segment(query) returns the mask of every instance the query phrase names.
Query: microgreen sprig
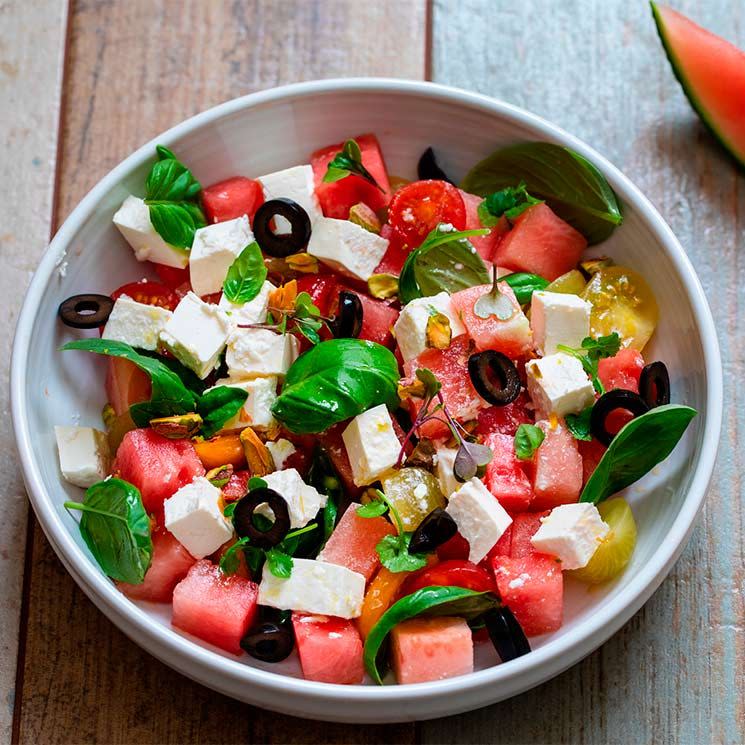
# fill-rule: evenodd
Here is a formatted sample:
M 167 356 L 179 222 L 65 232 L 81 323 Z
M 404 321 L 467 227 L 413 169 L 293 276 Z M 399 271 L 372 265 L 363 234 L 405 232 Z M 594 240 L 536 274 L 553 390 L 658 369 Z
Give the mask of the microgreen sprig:
M 585 371 L 590 378 L 597 393 L 601 395 L 605 393 L 605 389 L 598 375 L 598 363 L 600 359 L 614 357 L 620 349 L 621 340 L 618 333 L 614 332 L 609 335 L 596 338 L 588 337 L 584 338 L 579 348 L 572 348 L 565 345 L 557 345 L 557 350 L 574 357 L 580 361 Z
M 320 310 L 314 304 L 310 295 L 306 292 L 300 292 L 295 299 L 292 309 L 269 306 L 266 322 L 250 324 L 239 324 L 238 328 L 268 329 L 281 334 L 290 333 L 303 336 L 313 344 L 320 343 L 319 331 L 324 325 L 329 326 L 335 319 L 321 315 Z

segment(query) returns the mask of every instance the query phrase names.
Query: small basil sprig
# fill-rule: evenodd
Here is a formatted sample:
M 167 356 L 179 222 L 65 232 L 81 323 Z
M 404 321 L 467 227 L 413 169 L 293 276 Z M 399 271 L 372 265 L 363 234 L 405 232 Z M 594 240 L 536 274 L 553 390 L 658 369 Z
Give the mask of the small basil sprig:
M 383 192 L 384 190 L 366 168 L 362 163 L 362 155 L 361 150 L 357 142 L 353 139 L 350 139 L 345 142 L 341 151 L 335 155 L 333 159 L 329 162 L 326 173 L 323 178 L 323 182 L 329 183 L 338 181 L 352 175 L 356 175 L 361 177 Z
M 519 272 L 510 274 L 501 278 L 500 281 L 506 282 L 512 289 L 519 304 L 524 305 L 531 301 L 533 292 L 544 290 L 549 284 L 548 280 L 534 274 Z
M 151 563 L 153 550 L 149 518 L 144 508 L 139 490 L 133 485 L 116 477 L 92 485 L 86 490 L 83 502 L 65 501 L 64 506 L 68 509 L 81 511 L 80 532 L 86 544 L 105 574 L 113 579 L 132 584 L 141 584 Z
M 148 206 L 151 223 L 158 234 L 168 243 L 176 247 L 189 249 L 192 245 L 196 229 L 206 226 L 206 220 L 198 201 L 202 186 L 168 148 L 158 145 L 156 151 L 158 158 L 146 180 L 146 189 L 145 202 Z
M 631 420 L 616 434 L 585 485 L 580 498 L 581 502 L 597 503 L 625 488 L 641 478 L 669 455 L 682 437 L 689 423 L 697 413 L 694 408 L 673 404 L 667 404 L 655 408 Z
M 366 670 L 373 680 L 379 685 L 383 685 L 384 663 L 383 649 L 388 636 L 395 626 L 409 619 L 419 616 L 459 616 L 469 620 L 477 618 L 490 610 L 499 607 L 499 600 L 493 593 L 476 591 L 464 588 L 449 586 L 429 586 L 421 589 L 397 601 L 383 614 L 367 636 L 363 652 L 363 657 Z
M 557 351 L 573 356 L 581 362 L 584 370 L 591 379 L 596 392 L 601 395 L 606 391 L 598 375 L 598 363 L 600 359 L 614 357 L 620 349 L 620 337 L 615 331 L 610 334 L 596 338 L 586 337 L 582 342 L 580 348 L 572 348 L 565 345 L 557 345 Z
M 230 302 L 237 304 L 244 304 L 254 299 L 259 293 L 267 276 L 267 271 L 259 244 L 254 241 L 246 246 L 233 262 L 228 270 L 223 286 L 223 293 Z
M 589 406 L 578 414 L 566 414 L 565 421 L 567 427 L 575 439 L 583 441 L 592 441 L 591 427 L 590 423 L 593 407 Z
M 519 426 L 514 437 L 514 447 L 517 458 L 521 460 L 531 460 L 537 450 L 545 439 L 545 435 L 542 429 L 535 425 L 523 423 Z
M 247 400 L 248 392 L 236 387 L 223 385 L 207 390 L 197 401 L 197 411 L 202 417 L 201 435 L 206 438 L 210 438 L 220 430 L 224 424 L 235 416 Z
M 502 216 L 506 216 L 509 220 L 513 220 L 523 213 L 528 208 L 543 201 L 535 198 L 528 194 L 525 183 L 521 182 L 517 187 L 510 186 L 488 195 L 484 199 L 477 208 L 479 219 L 482 225 L 489 227 L 497 224 Z

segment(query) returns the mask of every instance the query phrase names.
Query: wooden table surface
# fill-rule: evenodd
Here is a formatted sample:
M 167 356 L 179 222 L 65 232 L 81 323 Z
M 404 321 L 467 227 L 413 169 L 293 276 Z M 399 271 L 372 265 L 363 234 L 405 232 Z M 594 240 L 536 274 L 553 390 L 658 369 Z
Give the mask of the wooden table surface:
M 745 268 L 745 181 L 693 116 L 662 54 L 646 2 L 622 0 L 291 0 L 77 0 L 0 0 L 0 165 L 6 187 L 0 205 L 0 291 L 10 315 L 0 334 L 7 350 L 25 286 L 51 234 L 91 186 L 136 147 L 180 120 L 226 99 L 287 82 L 331 76 L 382 75 L 433 80 L 490 94 L 542 114 L 590 143 L 632 177 L 670 223 L 698 268 L 716 319 L 724 359 L 726 412 L 718 466 L 704 513 L 678 565 L 645 607 L 606 645 L 558 678 L 515 699 L 469 714 L 431 722 L 380 727 L 333 725 L 281 717 L 229 700 L 183 678 L 143 653 L 98 612 L 64 571 L 28 511 L 14 453 L 6 389 L 0 391 L 0 488 L 4 513 L 0 525 L 0 738 L 25 743 L 288 742 L 745 743 L 745 536 L 743 423 L 745 419 L 743 340 Z M 745 48 L 745 7 L 741 0 L 675 0 L 678 8 Z M 0 355 L 1 375 L 7 375 L 8 355 Z

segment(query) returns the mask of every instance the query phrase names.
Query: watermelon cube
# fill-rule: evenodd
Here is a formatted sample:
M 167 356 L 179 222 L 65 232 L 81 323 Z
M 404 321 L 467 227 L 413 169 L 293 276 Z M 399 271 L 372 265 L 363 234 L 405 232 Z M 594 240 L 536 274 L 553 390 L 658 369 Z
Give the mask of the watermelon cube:
M 586 483 L 596 468 L 606 449 L 607 448 L 595 439 L 588 441 L 582 441 L 578 443 L 579 451 L 582 457 L 583 465 L 583 485 Z
M 512 533 L 515 520 L 522 515 L 516 515 L 513 519 L 513 523 L 511 523 L 494 546 L 489 552 L 479 565 L 489 571 L 492 569 L 494 557 L 501 556 L 510 556 L 512 541 Z
M 114 469 L 122 479 L 135 485 L 140 491 L 146 511 L 159 517 L 162 513 L 164 500 L 170 497 L 180 488 L 190 483 L 196 476 L 205 476 L 205 469 L 190 441 L 183 439 L 176 440 L 168 439 L 149 429 L 135 429 L 125 435 L 117 451 Z
M 535 554 L 516 558 L 497 556 L 493 558 L 493 567 L 499 593 L 505 605 L 510 608 L 528 637 L 556 631 L 561 627 L 563 614 L 563 578 L 560 565 L 555 559 L 542 554 Z
M 503 508 L 511 514 L 527 510 L 533 497 L 533 491 L 530 482 L 515 453 L 513 436 L 499 433 L 493 433 L 484 438 L 484 444 L 491 448 L 493 455 L 492 461 L 486 466 L 485 483 L 490 492 L 495 496 Z
M 375 299 L 363 293 L 348 288 L 344 288 L 358 296 L 362 304 L 363 316 L 361 331 L 358 338 L 374 342 L 392 348 L 394 340 L 392 333 L 392 328 L 399 316 L 399 311 L 384 301 Z
M 391 651 L 392 665 L 398 684 L 418 683 L 446 679 L 473 672 L 474 663 L 473 640 L 471 631 L 465 619 L 456 617 L 420 617 L 405 621 L 394 627 L 391 633 Z
M 550 509 L 557 505 L 578 502 L 583 482 L 583 461 L 578 448 L 577 441 L 566 427 L 560 424 L 553 426 L 548 421 L 541 421 L 537 424 L 545 432 L 545 438 L 534 455 L 534 479 L 533 483 L 534 499 L 532 508 L 537 510 Z
M 618 388 L 630 390 L 638 394 L 640 375 L 645 363 L 641 354 L 638 350 L 630 348 L 623 348 L 613 357 L 600 359 L 598 363 L 598 375 L 606 391 Z
M 203 188 L 201 196 L 205 214 L 208 223 L 216 223 L 235 219 L 247 214 L 252 223 L 257 209 L 264 203 L 264 195 L 263 188 L 260 182 L 241 176 L 237 176 Z
M 529 322 L 518 303 L 514 293 L 507 283 L 501 282 L 499 286 L 501 292 L 511 300 L 515 311 L 513 316 L 506 320 L 501 320 L 492 315 L 484 319 L 474 313 L 474 305 L 481 296 L 491 292 L 491 285 L 480 285 L 456 292 L 451 297 L 452 304 L 462 321 L 468 334 L 474 342 L 477 351 L 494 350 L 501 352 L 513 359 L 526 355 L 530 352 L 532 345 L 532 335 Z
M 502 216 L 496 225 L 491 227 L 489 235 L 468 238 L 470 242 L 485 261 L 492 262 L 498 246 L 502 239 L 510 231 L 510 225 L 506 217 Z M 478 208 L 484 198 L 466 192 L 460 191 L 466 210 L 465 230 L 479 229 L 483 228 L 478 212 Z
M 254 582 L 236 575 L 226 576 L 218 567 L 207 560 L 201 560 L 194 564 L 186 576 L 174 589 L 172 625 L 224 650 L 237 655 L 241 653 L 240 642 L 252 625 L 257 611 L 258 587 Z
M 383 517 L 365 518 L 358 516 L 356 511 L 361 505 L 353 502 L 348 507 L 318 557 L 319 560 L 343 566 L 364 576 L 368 582 L 381 563 L 375 547 L 385 535 L 392 535 L 396 532 L 392 524 Z
M 360 494 L 362 490 L 354 482 L 351 464 L 341 435 L 348 423 L 343 422 L 329 428 L 318 436 L 319 443 L 327 454 L 342 483 L 345 492 L 349 497 L 353 498 Z
M 507 555 L 513 558 L 521 558 L 527 556 L 531 556 L 537 553 L 531 543 L 531 539 L 541 525 L 541 518 L 549 514 L 548 510 L 540 512 L 526 512 L 514 516 L 511 528 L 511 541 Z
M 152 561 L 142 584 L 117 583 L 118 589 L 131 599 L 144 600 L 154 602 L 171 602 L 174 588 L 186 575 L 196 560 L 171 533 L 164 531 L 159 531 L 152 534 L 153 550 Z
M 302 614 L 294 612 L 292 618 L 298 653 L 304 678 L 319 682 L 351 685 L 361 683 L 364 677 L 363 646 L 359 632 L 354 622 L 350 620 L 327 616 Z
M 532 423 L 532 418 L 527 410 L 528 398 L 523 391 L 515 401 L 503 406 L 490 406 L 480 411 L 476 430 L 477 434 L 484 436 L 494 433 L 500 433 L 514 437 L 520 424 Z
M 383 273 L 392 274 L 398 276 L 411 250 L 404 236 L 387 223 L 382 226 L 380 235 L 388 240 L 389 244 L 385 254 L 376 268 L 374 273 L 379 274 Z

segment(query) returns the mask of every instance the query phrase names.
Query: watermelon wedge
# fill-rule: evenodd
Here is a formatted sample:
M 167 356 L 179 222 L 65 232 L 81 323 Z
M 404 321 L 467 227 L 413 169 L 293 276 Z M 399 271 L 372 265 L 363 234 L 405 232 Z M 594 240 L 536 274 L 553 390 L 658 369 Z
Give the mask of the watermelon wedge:
M 659 35 L 674 72 L 691 104 L 702 120 L 724 147 L 728 150 L 741 166 L 745 168 L 745 53 L 730 43 L 694 23 L 686 17 L 666 6 L 651 2 L 652 11 Z

